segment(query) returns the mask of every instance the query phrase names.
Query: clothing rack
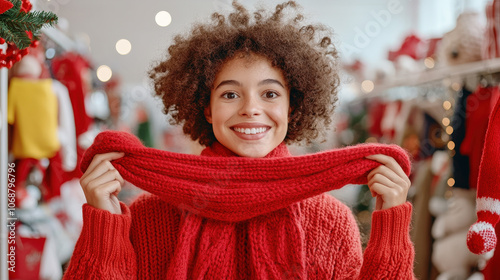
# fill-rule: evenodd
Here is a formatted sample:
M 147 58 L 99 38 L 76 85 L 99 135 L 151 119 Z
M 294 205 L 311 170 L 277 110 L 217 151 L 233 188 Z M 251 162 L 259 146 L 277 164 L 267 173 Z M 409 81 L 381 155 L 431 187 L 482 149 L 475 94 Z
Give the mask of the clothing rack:
M 424 71 L 420 73 L 405 74 L 394 78 L 385 83 L 376 85 L 372 93 L 366 94 L 369 96 L 373 96 L 378 95 L 391 88 L 406 86 L 415 86 L 455 77 L 463 77 L 475 74 L 482 75 L 490 74 L 500 72 L 500 58 L 491 59 L 452 66 L 441 67 Z
M 8 215 L 7 217 L 8 201 L 7 197 L 8 189 L 8 125 L 7 114 L 8 80 L 8 70 L 5 66 L 0 69 L 0 224 L 2 225 L 0 231 L 0 279 L 9 279 L 8 270 L 8 245 L 7 240 L 9 232 L 7 231 Z M 77 49 L 77 45 L 73 40 L 57 29 L 52 27 L 48 28 L 42 28 L 42 33 L 59 46 L 66 51 L 72 51 Z M 2 44 L 0 47 L 5 52 L 7 48 L 7 44 Z M 16 256 L 16 262 L 21 261 Z

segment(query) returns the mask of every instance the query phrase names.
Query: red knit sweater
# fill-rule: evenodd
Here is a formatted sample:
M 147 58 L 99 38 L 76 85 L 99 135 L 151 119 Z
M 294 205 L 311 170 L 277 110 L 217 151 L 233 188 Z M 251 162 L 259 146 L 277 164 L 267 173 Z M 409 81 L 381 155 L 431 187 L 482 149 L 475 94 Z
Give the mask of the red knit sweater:
M 379 164 L 363 158 L 368 154 L 381 153 L 392 155 L 409 173 L 409 162 L 405 152 L 398 147 L 381 145 L 362 145 L 308 156 L 290 157 L 285 145 L 281 145 L 265 159 L 238 158 L 218 143 L 204 151 L 201 156 L 181 155 L 145 148 L 133 137 L 122 133 L 108 132 L 100 134 L 84 158 L 81 166 L 86 169 L 94 154 L 110 151 L 124 151 L 127 156 L 112 162 L 125 179 L 152 193 L 141 196 L 129 208 L 122 203 L 122 215 L 117 215 L 85 205 L 83 209 L 84 225 L 64 279 L 358 279 L 413 279 L 413 246 L 409 238 L 409 225 L 411 218 L 411 204 L 406 204 L 381 211 L 375 211 L 373 215 L 371 237 L 363 258 L 357 225 L 349 209 L 332 197 L 321 193 L 348 183 L 362 183 L 369 171 Z

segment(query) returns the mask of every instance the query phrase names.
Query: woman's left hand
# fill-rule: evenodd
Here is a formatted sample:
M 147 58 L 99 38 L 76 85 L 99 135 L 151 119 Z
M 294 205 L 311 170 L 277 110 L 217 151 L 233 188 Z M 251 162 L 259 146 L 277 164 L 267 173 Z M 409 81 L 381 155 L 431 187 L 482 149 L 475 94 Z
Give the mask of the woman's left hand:
M 368 185 L 373 197 L 377 196 L 375 210 L 381 210 L 400 205 L 406 202 L 408 191 L 411 185 L 410 180 L 401 167 L 394 158 L 381 154 L 371 155 L 365 158 L 376 161 L 382 164 L 370 172 L 367 177 Z

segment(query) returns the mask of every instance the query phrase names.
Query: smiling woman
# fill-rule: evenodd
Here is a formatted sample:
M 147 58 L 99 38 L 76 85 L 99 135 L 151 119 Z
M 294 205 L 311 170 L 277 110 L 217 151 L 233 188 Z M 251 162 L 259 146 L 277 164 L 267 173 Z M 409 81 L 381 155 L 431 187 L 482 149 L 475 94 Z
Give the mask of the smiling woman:
M 109 132 L 100 133 L 87 151 L 80 181 L 88 203 L 83 209 L 84 227 L 66 275 L 66 279 L 129 279 L 133 278 L 176 279 L 412 279 L 413 247 L 409 239 L 409 225 L 412 209 L 406 198 L 409 186 L 410 163 L 406 154 L 401 148 L 374 145 L 316 154 L 309 157 L 292 157 L 285 143 L 314 140 L 331 121 L 339 84 L 336 49 L 330 38 L 331 34 L 325 26 L 302 24 L 303 17 L 294 1 L 287 1 L 269 12 L 259 10 L 253 15 L 237 2 L 233 2 L 234 11 L 226 16 L 214 12 L 211 23 L 197 25 L 187 37 L 175 37 L 175 43 L 168 48 L 167 58 L 150 71 L 156 93 L 163 101 L 166 113 L 172 116 L 174 123 L 182 124 L 185 133 L 206 146 L 200 156 L 189 156 L 140 147 L 140 142 L 129 135 Z M 377 200 L 370 243 L 363 256 L 357 224 L 346 206 L 323 192 L 355 182 L 367 184 Z M 116 198 L 126 180 L 147 191 L 129 207 Z M 104 252 L 95 258 L 93 252 Z

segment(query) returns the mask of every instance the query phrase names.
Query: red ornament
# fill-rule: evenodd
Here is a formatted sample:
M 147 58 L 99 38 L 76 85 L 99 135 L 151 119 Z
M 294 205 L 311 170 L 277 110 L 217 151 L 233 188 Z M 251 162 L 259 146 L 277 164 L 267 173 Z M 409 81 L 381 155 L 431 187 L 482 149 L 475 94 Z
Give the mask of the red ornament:
M 0 39 L 0 44 L 4 44 L 5 43 L 5 39 L 1 38 Z
M 26 13 L 27 13 L 32 10 L 32 5 L 29 0 L 22 0 L 21 12 L 22 11 Z
M 23 57 L 29 53 L 29 49 L 28 48 L 21 50 L 18 49 L 13 43 L 7 42 L 7 49 L 5 52 L 1 51 L 0 58 L 0 66 L 3 67 L 11 68 L 13 64 L 17 62 L 23 58 L 21 57 Z

